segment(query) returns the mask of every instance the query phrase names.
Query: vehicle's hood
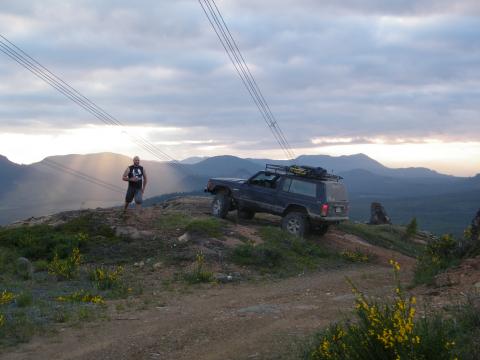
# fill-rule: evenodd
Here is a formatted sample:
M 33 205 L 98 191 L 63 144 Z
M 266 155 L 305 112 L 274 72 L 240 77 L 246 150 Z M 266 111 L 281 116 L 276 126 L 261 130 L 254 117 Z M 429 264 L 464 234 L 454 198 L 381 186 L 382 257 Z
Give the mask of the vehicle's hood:
M 213 178 L 210 180 L 220 181 L 233 182 L 241 184 L 241 183 L 245 183 L 247 181 L 246 179 L 232 178 Z

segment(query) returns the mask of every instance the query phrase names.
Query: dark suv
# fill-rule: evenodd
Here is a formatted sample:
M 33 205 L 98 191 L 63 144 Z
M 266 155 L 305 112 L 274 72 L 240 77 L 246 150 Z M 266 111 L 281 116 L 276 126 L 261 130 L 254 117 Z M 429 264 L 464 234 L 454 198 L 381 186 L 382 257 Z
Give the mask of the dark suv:
M 229 211 L 237 209 L 239 218 L 251 219 L 257 211 L 282 216 L 282 229 L 302 237 L 312 225 L 318 227 L 322 233 L 326 232 L 330 224 L 348 220 L 348 199 L 345 187 L 340 181 L 341 177 L 329 174 L 322 168 L 316 168 L 305 166 L 284 166 L 267 164 L 265 171 L 260 171 L 249 179 L 213 178 L 209 180 L 205 191 L 215 195 L 212 204 L 212 215 L 224 219 Z

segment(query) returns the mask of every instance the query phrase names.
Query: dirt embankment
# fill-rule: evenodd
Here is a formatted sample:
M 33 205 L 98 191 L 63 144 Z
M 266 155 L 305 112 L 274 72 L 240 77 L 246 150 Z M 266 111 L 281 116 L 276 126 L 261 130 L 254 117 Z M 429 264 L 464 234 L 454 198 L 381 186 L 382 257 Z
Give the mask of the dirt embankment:
M 410 281 L 415 260 L 399 253 L 369 244 L 358 237 L 332 229 L 318 241 L 335 250 L 359 250 L 373 255 L 374 262 L 369 264 L 354 264 L 305 274 L 301 273 L 286 279 L 271 277 L 256 277 L 254 281 L 223 284 L 208 284 L 172 289 L 165 288 L 165 280 L 171 270 L 162 267 L 144 272 L 145 290 L 141 298 L 127 300 L 134 305 L 120 312 L 116 310 L 118 302 L 108 303 L 110 320 L 85 323 L 78 328 L 63 327 L 53 336 L 38 336 L 34 340 L 3 355 L 2 359 L 205 359 L 293 359 L 298 353 L 295 344 L 311 335 L 314 331 L 349 316 L 354 300 L 350 287 L 345 280 L 349 278 L 366 294 L 383 298 L 391 295 L 393 286 L 392 273 L 388 261 L 395 258 L 402 266 L 402 279 Z M 169 201 L 166 205 L 145 209 L 142 216 L 129 216 L 121 220 L 118 210 L 103 210 L 112 226 L 119 231 L 128 231 L 135 236 L 149 238 L 153 243 L 158 239 L 181 235 L 174 229 L 167 235 L 151 225 L 166 211 L 178 210 L 192 216 L 203 215 L 208 212 L 208 200 L 191 198 Z M 256 243 L 262 242 L 255 231 L 258 226 L 275 225 L 278 219 L 266 216 L 250 223 L 236 223 L 232 217 L 223 241 L 225 247 L 234 246 L 246 238 Z M 65 221 L 60 218 L 51 217 L 40 221 L 46 222 Z M 207 246 L 204 240 L 195 246 Z M 472 267 L 478 272 L 478 260 Z M 428 292 L 423 290 L 424 297 L 429 297 Z M 76 216 L 72 213 L 63 217 Z M 143 269 L 136 269 L 138 275 Z

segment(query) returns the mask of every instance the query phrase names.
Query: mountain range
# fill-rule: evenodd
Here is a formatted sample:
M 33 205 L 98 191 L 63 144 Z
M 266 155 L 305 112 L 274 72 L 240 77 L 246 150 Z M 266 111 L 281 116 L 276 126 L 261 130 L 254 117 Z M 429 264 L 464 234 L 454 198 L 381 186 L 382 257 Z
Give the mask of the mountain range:
M 370 202 L 375 201 L 382 202 L 394 223 L 406 223 L 416 216 L 421 228 L 438 233 L 450 232 L 459 235 L 469 223 L 480 206 L 480 174 L 473 177 L 458 177 L 442 174 L 426 168 L 389 168 L 363 154 L 335 157 L 324 155 L 302 155 L 293 161 L 297 164 L 322 167 L 342 177 L 350 196 L 352 221 L 368 221 L 370 213 Z M 99 153 L 97 154 L 52 156 L 31 165 L 20 165 L 9 161 L 6 157 L 0 156 L 0 165 L 5 176 L 0 176 L 0 225 L 29 217 L 43 215 L 64 210 L 121 205 L 126 185 L 121 179 L 124 169 L 133 162 L 129 157 L 112 153 Z M 148 184 L 145 197 L 152 197 L 164 194 L 198 191 L 203 189 L 209 177 L 229 177 L 248 178 L 256 172 L 265 168 L 265 164 L 291 164 L 291 162 L 266 159 L 245 159 L 227 155 L 207 158 L 190 158 L 178 163 L 151 161 L 141 161 L 148 175 Z

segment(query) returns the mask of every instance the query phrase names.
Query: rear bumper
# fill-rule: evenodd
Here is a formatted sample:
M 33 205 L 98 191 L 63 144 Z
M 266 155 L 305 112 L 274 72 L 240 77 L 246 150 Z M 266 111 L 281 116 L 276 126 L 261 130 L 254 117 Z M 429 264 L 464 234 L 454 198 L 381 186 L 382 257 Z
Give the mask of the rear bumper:
M 318 223 L 327 223 L 325 222 L 332 223 L 336 223 L 349 220 L 349 216 L 323 216 L 316 214 L 309 214 L 311 221 Z

